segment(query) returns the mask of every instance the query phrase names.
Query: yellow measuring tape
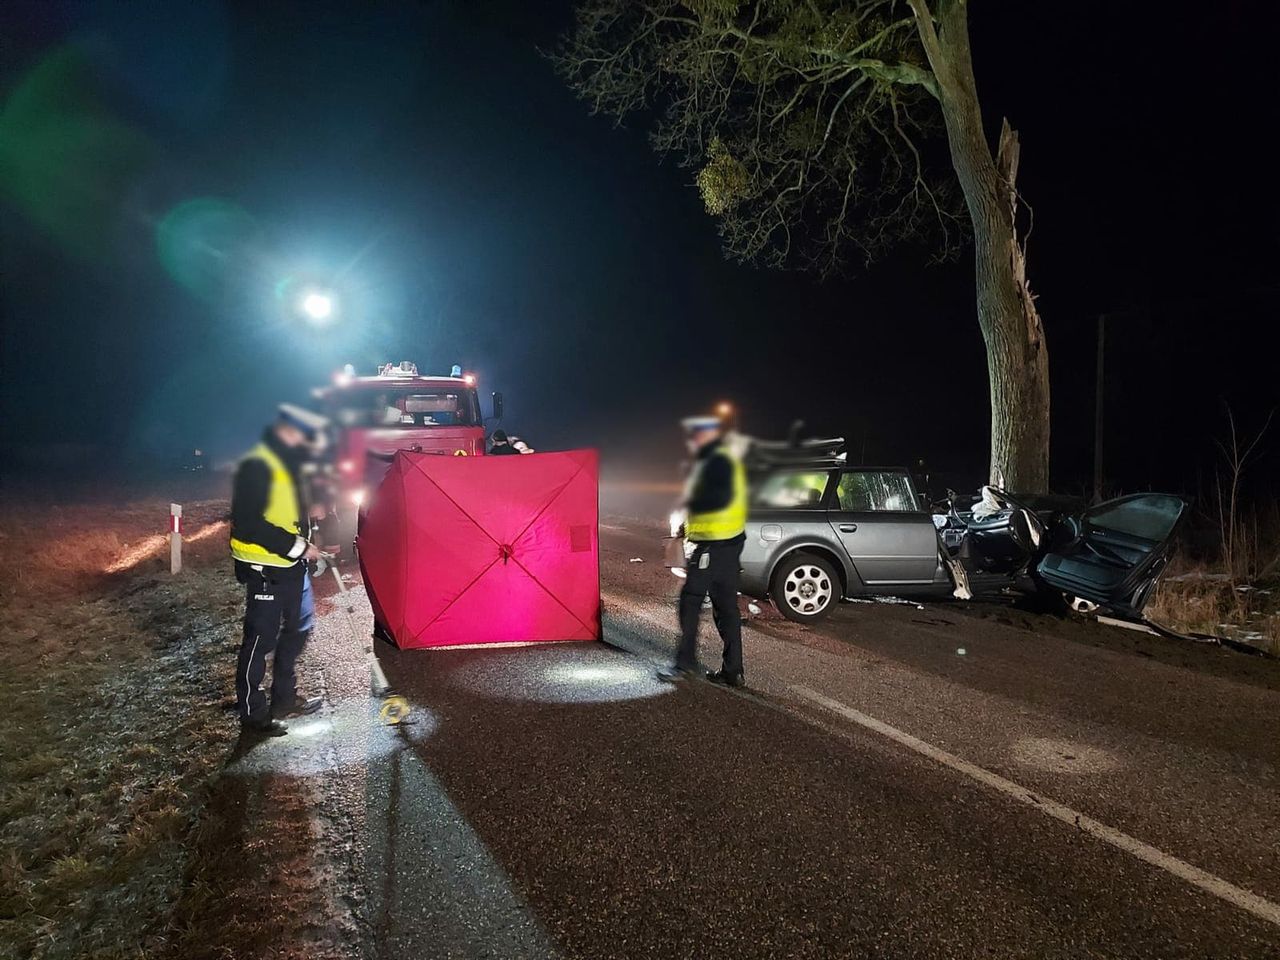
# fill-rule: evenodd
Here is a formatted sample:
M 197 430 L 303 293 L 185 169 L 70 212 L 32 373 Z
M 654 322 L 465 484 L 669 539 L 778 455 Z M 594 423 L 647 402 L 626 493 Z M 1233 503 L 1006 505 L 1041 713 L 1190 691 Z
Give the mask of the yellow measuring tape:
M 397 695 L 391 695 L 384 699 L 379 712 L 379 718 L 385 725 L 398 725 L 410 714 L 410 706 L 404 697 Z
M 365 648 L 367 660 L 375 686 L 379 688 L 383 698 L 379 713 L 380 720 L 386 725 L 399 725 L 410 713 L 410 703 L 402 696 L 390 693 L 389 687 L 370 641 Z M 345 612 L 349 630 L 354 641 L 360 642 L 354 618 L 354 609 L 350 601 L 346 586 L 336 565 L 331 568 L 338 588 L 338 599 Z

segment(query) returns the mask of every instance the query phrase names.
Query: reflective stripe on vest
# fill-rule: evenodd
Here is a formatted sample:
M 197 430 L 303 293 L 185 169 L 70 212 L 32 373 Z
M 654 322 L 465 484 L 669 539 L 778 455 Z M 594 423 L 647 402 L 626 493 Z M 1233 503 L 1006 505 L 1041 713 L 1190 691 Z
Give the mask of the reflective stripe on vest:
M 715 452 L 712 457 L 724 456 L 728 459 L 732 468 L 732 496 L 729 504 L 720 510 L 702 513 L 690 513 L 686 521 L 686 537 L 693 542 L 716 541 L 732 539 L 745 531 L 748 508 L 748 495 L 745 469 L 741 461 L 724 450 Z M 697 467 L 700 473 L 710 461 L 710 457 Z M 695 476 L 690 488 L 696 488 L 698 481 Z
M 299 533 L 299 506 L 293 479 L 283 461 L 264 443 L 259 443 L 243 457 L 242 462 L 255 459 L 265 463 L 270 473 L 270 483 L 264 517 L 267 522 L 284 530 Z M 247 563 L 277 567 L 292 567 L 297 561 L 270 552 L 260 545 L 239 540 L 233 536 L 230 541 L 232 557 Z

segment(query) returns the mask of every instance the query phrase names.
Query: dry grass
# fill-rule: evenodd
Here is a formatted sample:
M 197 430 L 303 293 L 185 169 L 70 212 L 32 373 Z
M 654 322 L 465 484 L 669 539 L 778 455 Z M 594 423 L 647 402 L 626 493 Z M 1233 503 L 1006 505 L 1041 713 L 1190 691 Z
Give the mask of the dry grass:
M 185 499 L 186 565 L 180 577 L 170 577 L 165 529 L 169 501 L 162 498 L 120 504 L 99 490 L 99 504 L 0 504 L 0 560 L 9 574 L 0 583 L 0 697 L 8 705 L 0 720 L 0 958 L 173 958 L 326 957 L 352 954 L 353 932 L 332 926 L 325 858 L 317 852 L 314 785 L 285 775 L 259 779 L 220 774 L 239 736 L 233 713 L 222 709 L 230 697 L 243 596 L 230 574 L 225 538 L 226 501 Z
M 169 508 L 167 500 L 156 498 L 124 504 L 40 504 L 7 502 L 0 504 L 0 560 L 5 561 L 6 577 L 0 583 L 0 598 L 7 602 L 35 591 L 46 596 L 49 588 L 81 595 L 116 584 L 112 574 L 158 573 L 167 570 L 168 555 L 165 540 Z M 226 519 L 227 503 L 223 500 L 203 500 L 185 504 L 184 531 L 188 536 Z M 212 560 L 219 551 L 209 552 L 202 541 L 197 556 Z M 31 543 L 39 543 L 38 551 L 28 549 Z
M 1280 581 L 1265 581 L 1241 585 L 1223 572 L 1179 558 L 1172 564 L 1145 611 L 1147 619 L 1180 633 L 1199 633 L 1242 641 L 1274 656 L 1280 656 Z
M 316 853 L 322 842 L 315 819 L 316 795 L 309 784 L 289 775 L 272 775 L 257 783 L 245 777 L 227 776 L 217 781 L 192 839 L 193 857 L 180 900 L 176 903 L 164 956 L 186 960 L 214 960 L 268 956 L 284 960 L 325 960 L 354 954 L 349 945 L 353 932 L 334 920 L 330 899 L 334 880 L 328 860 Z
M 163 525 L 168 506 L 161 500 L 119 507 L 6 507 L 0 510 L 0 558 L 9 574 L 0 586 L 4 634 L 0 646 L 0 698 L 7 704 L 0 725 L 0 957 L 139 957 L 161 945 L 170 910 L 182 887 L 194 830 L 210 777 L 226 756 L 236 731 L 221 707 L 233 666 L 240 593 L 227 573 L 217 537 L 192 552 L 181 577 L 167 575 L 167 555 L 143 554 L 115 576 L 105 572 Z M 190 511 L 196 524 L 216 522 L 225 506 L 207 502 Z

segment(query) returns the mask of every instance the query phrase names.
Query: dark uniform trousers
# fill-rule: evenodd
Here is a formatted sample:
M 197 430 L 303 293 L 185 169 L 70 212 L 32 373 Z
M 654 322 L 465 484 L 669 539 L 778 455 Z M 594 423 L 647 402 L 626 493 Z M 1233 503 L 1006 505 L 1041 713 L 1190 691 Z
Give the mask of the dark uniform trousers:
M 723 669 L 728 674 L 741 674 L 743 670 L 741 623 L 738 601 L 740 559 L 745 541 L 745 534 L 727 540 L 699 542 L 686 565 L 686 576 L 678 604 L 681 638 L 676 660 L 677 666 L 682 669 L 697 668 L 698 632 L 701 610 L 705 597 L 711 597 L 714 621 L 724 646 Z
M 236 674 L 237 707 L 242 721 L 262 722 L 268 717 L 270 706 L 261 685 L 265 677 L 267 656 L 274 653 L 270 704 L 289 705 L 297 698 L 295 663 L 303 649 L 313 622 L 314 607 L 310 579 L 303 564 L 285 568 L 264 567 L 260 573 L 246 565 L 243 569 L 246 587 L 246 607 L 243 636 Z

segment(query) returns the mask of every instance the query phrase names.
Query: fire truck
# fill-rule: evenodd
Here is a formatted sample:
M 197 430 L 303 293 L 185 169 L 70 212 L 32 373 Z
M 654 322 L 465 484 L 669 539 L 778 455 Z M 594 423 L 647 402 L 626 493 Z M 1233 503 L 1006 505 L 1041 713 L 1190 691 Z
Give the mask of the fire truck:
M 320 410 L 333 424 L 332 459 L 317 488 L 315 502 L 326 504 L 326 517 L 321 523 L 323 539 L 347 552 L 354 536 L 360 507 L 371 490 L 375 489 L 396 451 L 407 450 L 449 456 L 481 456 L 486 452 L 485 418 L 481 409 L 475 376 L 454 365 L 449 376 L 421 375 L 412 361 L 381 365 L 374 376 L 357 376 L 350 365 L 334 376 L 332 385 L 313 391 Z M 502 393 L 492 393 L 492 419 L 503 418 Z

